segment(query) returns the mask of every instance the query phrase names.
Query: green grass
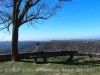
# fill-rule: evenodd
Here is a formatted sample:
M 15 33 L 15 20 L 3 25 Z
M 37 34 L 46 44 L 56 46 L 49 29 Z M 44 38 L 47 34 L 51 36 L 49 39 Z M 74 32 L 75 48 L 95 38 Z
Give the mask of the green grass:
M 100 58 L 98 57 L 88 58 L 90 57 L 84 56 L 75 56 L 73 60 L 75 61 L 72 63 L 67 63 L 66 61 L 68 58 L 68 56 L 60 56 L 58 57 L 52 57 L 48 58 L 48 63 L 42 63 L 43 59 L 38 59 L 38 62 L 40 63 L 35 64 L 34 62 L 33 64 L 33 59 L 21 59 L 21 61 L 20 62 L 16 62 L 10 61 L 0 62 L 0 75 L 100 75 Z

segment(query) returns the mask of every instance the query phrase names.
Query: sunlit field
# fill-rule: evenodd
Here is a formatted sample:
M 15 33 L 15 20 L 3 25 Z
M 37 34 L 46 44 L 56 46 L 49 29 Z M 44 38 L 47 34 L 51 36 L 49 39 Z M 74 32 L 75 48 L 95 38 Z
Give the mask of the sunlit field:
M 100 58 L 98 57 L 94 57 L 90 58 L 87 56 L 74 56 L 73 62 L 71 63 L 69 63 L 67 62 L 68 56 L 59 56 L 55 57 L 52 57 L 48 58 L 47 63 L 43 63 L 42 61 L 44 60 L 40 58 L 38 58 L 38 63 L 33 63 L 34 60 L 32 59 L 21 59 L 21 61 L 20 62 L 16 62 L 10 61 L 0 62 L 0 75 L 100 75 Z

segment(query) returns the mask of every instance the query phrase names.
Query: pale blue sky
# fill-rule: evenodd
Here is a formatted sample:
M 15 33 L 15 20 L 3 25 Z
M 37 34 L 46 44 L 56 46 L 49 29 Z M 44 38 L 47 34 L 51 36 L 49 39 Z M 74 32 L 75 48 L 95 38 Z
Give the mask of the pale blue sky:
M 82 39 L 86 38 L 99 37 L 100 35 L 100 0 L 71 0 L 74 2 L 68 2 L 64 4 L 62 9 L 54 16 L 49 19 L 44 21 L 43 24 L 34 24 L 36 25 L 38 29 L 36 29 L 30 26 L 29 28 L 27 25 L 25 25 L 21 26 L 19 30 L 19 39 L 20 41 L 29 40 L 37 41 L 38 39 L 38 41 L 51 40 L 58 40 L 75 39 Z M 13 34 L 7 35 L 1 31 L 0 34 L 0 40 L 1 38 L 2 40 L 3 36 L 5 41 L 9 40 L 10 41 L 11 39 L 11 35 Z

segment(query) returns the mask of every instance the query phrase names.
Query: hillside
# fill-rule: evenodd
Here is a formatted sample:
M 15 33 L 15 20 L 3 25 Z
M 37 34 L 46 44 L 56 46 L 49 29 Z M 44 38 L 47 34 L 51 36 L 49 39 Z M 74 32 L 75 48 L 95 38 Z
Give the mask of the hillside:
M 63 51 L 67 51 L 65 50 L 70 51 L 78 51 L 80 53 L 100 53 L 100 41 L 55 41 L 53 42 L 52 40 L 51 42 L 47 42 L 43 44 L 41 44 L 37 47 L 35 46 L 36 47 L 32 47 L 25 51 L 60 51 L 58 50 Z
M 78 41 L 80 40 L 76 41 L 77 40 L 73 41 L 74 40 L 70 41 L 68 41 L 64 40 L 66 41 L 62 41 L 56 40 L 58 41 L 53 41 L 39 42 L 38 40 L 39 45 L 37 47 L 36 44 L 38 42 L 32 42 L 28 43 L 30 42 L 26 43 L 28 42 L 23 42 L 19 44 L 19 52 L 26 52 L 41 51 L 78 51 L 80 53 L 100 53 L 100 41 Z M 5 50 L 2 50 L 1 48 L 0 52 L 1 54 L 4 53 L 10 53 L 11 52 L 10 49 L 11 50 L 9 45 L 5 45 L 5 43 L 4 43 L 0 45 L 0 48 L 5 47 Z M 8 48 L 9 46 L 9 49 Z

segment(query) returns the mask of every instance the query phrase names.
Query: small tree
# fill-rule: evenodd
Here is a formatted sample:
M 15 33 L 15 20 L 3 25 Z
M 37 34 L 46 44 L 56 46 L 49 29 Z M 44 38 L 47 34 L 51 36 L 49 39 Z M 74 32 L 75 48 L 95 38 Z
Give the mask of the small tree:
M 50 4 L 53 2 L 50 0 L 9 0 L 11 1 L 7 0 L 4 0 L 0 1 L 0 31 L 6 29 L 7 29 L 8 32 L 9 30 L 10 25 L 12 25 L 12 41 L 11 52 L 11 56 L 13 61 L 18 61 L 20 60 L 18 56 L 18 32 L 19 28 L 21 25 L 25 25 L 25 23 L 30 23 L 32 25 L 38 21 L 40 19 L 46 20 L 47 19 L 56 14 L 57 10 L 57 9 L 61 8 L 62 2 L 56 0 L 56 3 Z

